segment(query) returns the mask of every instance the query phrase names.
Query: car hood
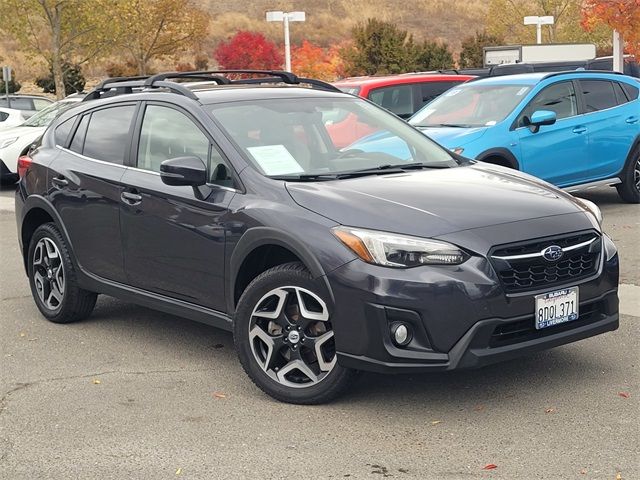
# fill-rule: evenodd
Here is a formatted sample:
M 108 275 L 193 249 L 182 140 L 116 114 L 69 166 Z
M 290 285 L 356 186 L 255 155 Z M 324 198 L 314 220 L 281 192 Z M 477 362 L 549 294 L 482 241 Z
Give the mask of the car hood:
M 5 129 L 0 132 L 0 142 L 7 138 L 13 138 L 17 137 L 19 138 L 25 135 L 31 135 L 35 133 L 36 137 L 44 131 L 46 127 L 15 126 L 10 128 Z
M 488 128 L 486 127 L 458 128 L 460 127 L 418 127 L 424 134 L 438 143 L 450 149 L 463 146 L 482 137 L 486 132 Z
M 473 164 L 456 168 L 430 170 L 312 183 L 287 182 L 286 187 L 294 200 L 300 205 L 343 225 L 428 237 L 433 237 L 475 228 L 544 217 L 584 212 L 571 196 L 547 184 L 527 175 L 501 167 L 482 164 Z

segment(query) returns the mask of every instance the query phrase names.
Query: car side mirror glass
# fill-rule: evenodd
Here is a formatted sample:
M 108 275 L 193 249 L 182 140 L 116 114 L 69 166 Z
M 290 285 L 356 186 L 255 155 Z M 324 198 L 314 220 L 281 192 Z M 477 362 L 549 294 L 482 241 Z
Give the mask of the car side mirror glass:
M 557 121 L 557 116 L 554 111 L 544 110 L 537 110 L 530 116 L 528 124 L 534 134 L 539 130 L 541 126 L 546 125 L 552 125 Z
M 186 156 L 166 160 L 161 163 L 160 168 L 160 175 L 162 180 L 166 185 L 175 186 L 192 186 L 197 187 L 207 183 L 207 175 L 205 163 L 200 158 L 193 156 Z

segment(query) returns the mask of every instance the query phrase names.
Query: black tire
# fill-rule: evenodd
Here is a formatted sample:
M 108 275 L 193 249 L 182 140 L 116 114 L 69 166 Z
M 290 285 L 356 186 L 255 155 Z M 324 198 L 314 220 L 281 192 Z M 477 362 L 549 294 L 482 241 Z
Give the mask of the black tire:
M 29 281 L 34 300 L 42 315 L 49 320 L 56 323 L 68 323 L 80 320 L 90 315 L 96 303 L 97 294 L 82 289 L 78 286 L 76 272 L 72 262 L 69 250 L 63 237 L 54 223 L 47 223 L 38 227 L 32 236 L 29 246 L 27 262 Z M 57 280 L 53 280 L 51 275 L 48 280 L 42 270 L 52 272 L 48 265 L 53 260 L 42 261 L 41 252 L 36 258 L 36 249 L 41 250 L 43 245 L 51 247 L 53 251 L 57 250 L 54 260 L 59 258 L 59 263 L 55 267 L 62 265 L 62 288 L 55 291 L 60 292 L 61 301 L 52 301 L 47 304 L 47 298 L 41 298 L 40 292 L 45 290 L 43 283 L 49 282 L 49 292 L 54 289 L 53 285 Z M 42 264 L 47 263 L 46 267 L 36 266 L 35 263 Z M 51 242 L 55 247 L 51 246 Z
M 640 145 L 637 145 L 631 153 L 622 172 L 621 177 L 622 182 L 616 186 L 619 195 L 625 202 L 632 203 L 640 203 Z
M 300 262 L 279 265 L 263 272 L 250 283 L 239 300 L 234 323 L 234 343 L 241 363 L 245 371 L 258 388 L 279 401 L 296 404 L 319 404 L 328 402 L 342 393 L 355 379 L 357 372 L 340 366 L 335 359 L 335 343 L 333 347 L 333 355 L 321 358 L 326 370 L 322 371 L 321 364 L 317 359 L 316 348 L 330 347 L 333 340 L 330 311 L 322 297 L 323 287 Z M 253 354 L 264 343 L 262 337 L 251 336 L 250 331 L 257 323 L 267 321 L 277 332 L 265 333 L 279 342 L 271 351 L 275 362 L 283 362 L 282 366 L 263 367 L 269 363 L 266 359 L 263 366 L 259 362 L 258 354 Z M 317 370 L 309 372 L 317 374 L 317 384 L 301 370 L 293 369 L 282 378 L 285 383 L 301 382 L 292 387 L 284 384 L 277 378 L 295 362 L 303 358 L 304 366 Z M 271 301 L 269 295 L 273 295 L 278 306 L 274 306 L 274 312 L 282 312 L 278 320 L 266 320 L 257 314 L 265 310 L 257 310 L 263 303 Z M 305 297 L 305 310 L 313 315 L 327 315 L 327 320 L 320 321 L 310 320 L 302 314 L 297 302 L 301 295 Z M 288 329 L 299 330 L 299 340 L 283 327 L 275 325 L 274 321 L 282 322 Z M 324 334 L 306 336 L 309 328 L 324 328 Z M 319 339 L 328 335 L 329 341 L 322 341 L 322 346 L 309 347 Z M 314 303 L 319 308 L 314 311 L 308 306 L 319 298 L 321 303 Z M 285 296 L 281 304 L 277 295 L 272 292 L 278 292 Z M 295 374 L 290 382 L 285 376 Z M 331 367 L 327 367 L 329 358 Z

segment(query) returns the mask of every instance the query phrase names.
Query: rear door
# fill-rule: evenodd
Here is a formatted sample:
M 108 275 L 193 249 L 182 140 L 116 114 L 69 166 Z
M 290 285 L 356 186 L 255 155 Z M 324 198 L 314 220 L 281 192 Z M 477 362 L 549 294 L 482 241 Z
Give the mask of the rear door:
M 126 270 L 129 285 L 221 311 L 225 311 L 224 283 L 225 217 L 229 203 L 236 192 L 229 164 L 206 131 L 196 119 L 177 106 L 168 103 L 148 102 L 136 128 L 137 133 L 132 149 L 132 165 L 121 180 L 127 185 L 122 204 L 122 229 Z M 203 187 L 171 186 L 163 184 L 160 175 L 160 164 L 165 160 L 182 156 L 198 156 L 208 167 L 210 183 Z
M 578 114 L 578 105 L 574 82 L 570 81 L 562 81 L 544 87 L 527 105 L 518 116 L 515 126 L 520 142 L 521 159 L 521 170 L 560 186 L 571 185 L 581 180 L 587 167 L 588 143 L 587 128 L 584 124 L 582 116 Z M 535 133 L 528 127 L 525 119 L 538 110 L 550 110 L 556 113 L 557 119 L 554 125 L 543 126 Z
M 638 123 L 640 119 L 640 113 L 637 102 L 629 101 L 627 93 L 619 82 L 596 79 L 582 79 L 578 81 L 584 110 L 583 121 L 588 130 L 588 143 L 589 153 L 584 174 L 584 181 L 591 181 L 613 177 L 621 172 L 632 144 L 638 134 Z
M 128 155 L 133 121 L 138 104 L 132 102 L 108 106 L 91 111 L 75 118 L 73 127 L 65 122 L 58 127 L 63 133 L 68 127 L 72 135 L 59 135 L 61 145 L 57 146 L 63 151 L 56 158 L 51 166 L 53 173 L 48 180 L 51 190 L 50 199 L 61 217 L 68 231 L 76 259 L 84 270 L 107 279 L 124 283 L 123 253 L 120 232 L 120 212 L 121 194 L 124 189 L 120 181 L 126 169 L 125 164 Z

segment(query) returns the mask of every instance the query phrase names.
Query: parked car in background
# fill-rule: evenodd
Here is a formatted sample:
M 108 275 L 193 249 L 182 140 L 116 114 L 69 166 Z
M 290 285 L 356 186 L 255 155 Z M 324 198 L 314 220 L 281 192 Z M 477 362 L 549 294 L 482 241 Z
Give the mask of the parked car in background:
M 475 77 L 468 75 L 459 75 L 454 73 L 425 72 L 383 76 L 368 76 L 345 78 L 333 84 L 344 92 L 361 96 L 405 119 L 410 117 L 423 106 L 450 88 Z M 344 118 L 331 119 L 331 124 L 327 126 L 327 130 L 335 144 L 343 148 L 364 135 L 373 131 L 371 127 L 355 121 L 354 115 Z
M 106 81 L 87 97 L 94 99 L 59 115 L 36 148 L 23 158 L 15 211 L 22 257 L 36 307 L 47 320 L 63 324 L 90 316 L 99 293 L 110 295 L 232 331 L 237 354 L 246 373 L 259 388 L 280 401 L 307 404 L 327 402 L 352 385 L 358 370 L 412 373 L 477 367 L 587 338 L 618 328 L 618 256 L 615 245 L 602 231 L 599 207 L 518 171 L 466 159 L 440 146 L 388 111 L 317 80 L 301 79 L 287 72 L 263 72 L 263 78 L 231 80 L 218 71 L 158 74 L 143 80 Z M 406 145 L 410 156 L 394 156 L 380 149 L 367 152 L 338 148 L 325 130 L 328 119 L 349 115 Z M 189 86 L 187 79 L 201 80 L 210 74 L 210 85 Z
M 71 96 L 54 103 L 50 103 L 48 107 L 35 114 L 19 125 L 14 127 L 5 129 L 0 131 L 0 180 L 3 184 L 15 182 L 17 179 L 18 167 L 18 158 L 27 152 L 29 148 L 42 134 L 54 118 L 63 111 L 80 101 L 84 97 L 80 96 Z
M 556 61 L 529 63 L 516 63 L 495 65 L 490 67 L 461 69 L 457 71 L 462 74 L 474 75 L 480 77 L 510 75 L 526 73 L 570 71 L 580 70 L 599 71 L 613 71 L 613 57 L 598 57 L 590 60 L 576 61 Z M 640 66 L 634 57 L 630 55 L 626 55 L 624 59 L 623 69 L 623 73 L 633 77 L 640 78 Z
M 479 79 L 456 87 L 426 106 L 408 121 L 430 137 L 458 154 L 471 158 L 520 170 L 572 191 L 596 185 L 616 185 L 620 196 L 627 202 L 640 203 L 640 83 L 634 78 L 620 74 L 582 71 L 569 72 L 524 74 Z M 364 148 L 361 144 L 352 148 Z
M 4 107 L 9 108 L 10 103 L 10 108 L 22 111 L 27 118 L 39 111 L 51 105 L 55 101 L 43 96 L 13 94 L 15 95 L 9 95 L 9 101 L 7 101 L 7 95 L 0 96 L 0 107 Z
M 4 129 L 18 125 L 24 122 L 27 118 L 22 111 L 11 108 L 0 107 L 0 130 L 4 130 Z
M 370 100 L 404 119 L 408 118 L 430 101 L 457 84 L 467 81 L 475 77 L 468 75 L 460 75 L 452 72 L 448 73 L 442 72 L 422 72 L 383 76 L 366 76 L 345 78 L 333 84 L 344 92 L 360 96 Z

